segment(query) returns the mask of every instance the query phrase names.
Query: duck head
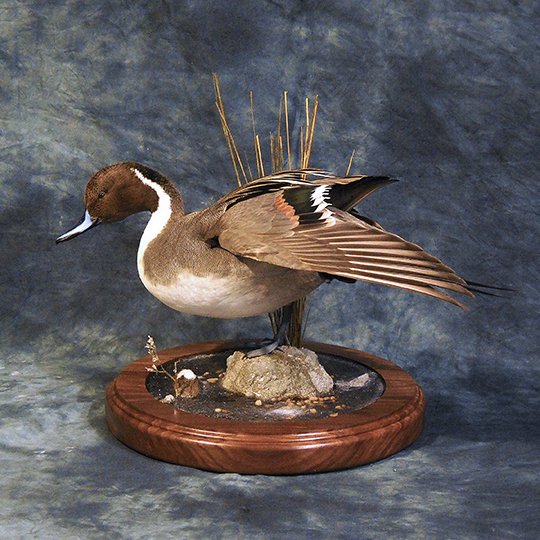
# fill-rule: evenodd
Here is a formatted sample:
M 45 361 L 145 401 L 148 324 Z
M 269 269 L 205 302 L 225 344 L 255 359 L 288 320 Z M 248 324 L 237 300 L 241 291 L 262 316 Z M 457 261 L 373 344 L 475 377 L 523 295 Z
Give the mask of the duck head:
M 85 208 L 85 213 L 80 224 L 56 239 L 57 244 L 71 239 L 102 223 L 111 223 L 120 221 L 133 214 L 143 211 L 153 212 L 158 208 L 160 193 L 164 193 L 173 188 L 169 181 L 159 173 L 143 165 L 133 162 L 123 162 L 103 168 L 94 175 L 87 184 L 84 198 Z

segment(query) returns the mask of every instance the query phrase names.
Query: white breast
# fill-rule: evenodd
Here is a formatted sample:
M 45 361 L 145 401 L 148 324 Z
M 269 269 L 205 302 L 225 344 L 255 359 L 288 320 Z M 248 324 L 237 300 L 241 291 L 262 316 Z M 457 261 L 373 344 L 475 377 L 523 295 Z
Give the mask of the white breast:
M 143 274 L 139 274 L 147 290 L 166 305 L 180 312 L 217 318 L 230 318 L 245 317 L 264 314 L 273 311 L 288 302 L 288 297 L 291 291 L 284 300 L 280 293 L 273 288 L 269 290 L 264 281 L 258 283 L 256 279 L 241 279 L 209 277 L 199 277 L 188 273 L 178 275 L 173 285 L 156 285 L 145 279 Z

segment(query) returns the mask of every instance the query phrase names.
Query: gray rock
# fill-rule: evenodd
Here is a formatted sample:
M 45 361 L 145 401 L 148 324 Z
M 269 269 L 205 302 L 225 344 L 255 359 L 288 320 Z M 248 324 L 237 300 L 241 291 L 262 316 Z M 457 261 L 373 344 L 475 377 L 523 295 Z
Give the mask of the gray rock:
M 227 371 L 222 383 L 223 387 L 227 390 L 266 401 L 275 398 L 297 398 L 318 397 L 330 393 L 333 387 L 333 380 L 320 364 L 316 354 L 308 349 L 285 346 L 269 354 L 254 358 L 248 358 L 245 353 L 238 351 L 234 352 L 227 360 Z

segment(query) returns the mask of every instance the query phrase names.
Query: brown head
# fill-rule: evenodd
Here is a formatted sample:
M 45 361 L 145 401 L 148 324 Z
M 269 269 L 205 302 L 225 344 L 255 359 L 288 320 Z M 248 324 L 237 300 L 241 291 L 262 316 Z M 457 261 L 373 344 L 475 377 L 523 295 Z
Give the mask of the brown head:
M 177 204 L 181 204 L 181 199 L 175 187 L 164 177 L 159 173 L 143 165 L 133 162 L 124 162 L 106 167 L 98 172 L 91 178 L 86 187 L 84 202 L 86 211 L 82 221 L 78 226 L 56 239 L 56 244 L 71 239 L 101 223 L 111 223 L 120 221 L 133 214 L 144 211 L 156 212 L 160 201 L 160 197 L 174 199 Z

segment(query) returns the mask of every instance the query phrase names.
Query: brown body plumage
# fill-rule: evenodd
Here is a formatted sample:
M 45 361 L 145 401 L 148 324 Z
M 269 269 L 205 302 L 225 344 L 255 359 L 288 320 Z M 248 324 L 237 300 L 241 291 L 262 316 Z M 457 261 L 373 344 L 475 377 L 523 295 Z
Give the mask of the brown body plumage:
M 167 305 L 179 311 L 214 317 L 244 317 L 273 311 L 304 296 L 324 282 L 335 278 L 347 281 L 360 280 L 388 285 L 429 295 L 465 307 L 447 292 L 472 295 L 465 282 L 450 268 L 417 246 L 385 230 L 371 219 L 360 216 L 353 208 L 375 190 L 395 181 L 386 177 L 356 176 L 341 178 L 319 170 L 301 170 L 278 173 L 245 184 L 202 211 L 185 214 L 180 193 L 165 177 L 143 165 L 128 162 L 101 169 L 88 183 L 85 196 L 86 217 L 78 227 L 58 238 L 57 242 L 67 240 L 100 223 L 118 221 L 136 212 L 150 211 L 152 215 L 141 239 L 138 255 L 138 268 L 141 279 L 148 290 Z

